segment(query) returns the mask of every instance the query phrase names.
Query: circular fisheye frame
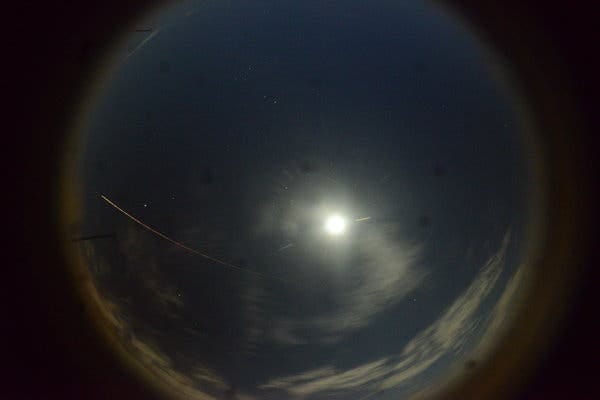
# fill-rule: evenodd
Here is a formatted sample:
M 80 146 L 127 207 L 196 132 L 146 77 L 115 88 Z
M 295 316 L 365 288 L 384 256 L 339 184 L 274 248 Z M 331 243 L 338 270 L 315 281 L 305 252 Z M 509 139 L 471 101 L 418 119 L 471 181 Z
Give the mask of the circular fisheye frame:
M 473 372 L 484 361 L 511 321 L 510 316 L 527 275 L 527 258 L 532 247 L 531 224 L 539 204 L 532 200 L 532 187 L 536 187 L 521 111 L 513 105 L 513 91 L 498 77 L 498 59 L 449 14 L 427 2 L 368 2 L 215 2 L 185 1 L 145 17 L 114 53 L 112 71 L 90 104 L 79 165 L 84 213 L 77 239 L 71 243 L 91 272 L 99 303 L 123 350 L 152 376 L 186 398 L 277 399 L 367 398 L 398 399 L 426 393 L 437 385 Z

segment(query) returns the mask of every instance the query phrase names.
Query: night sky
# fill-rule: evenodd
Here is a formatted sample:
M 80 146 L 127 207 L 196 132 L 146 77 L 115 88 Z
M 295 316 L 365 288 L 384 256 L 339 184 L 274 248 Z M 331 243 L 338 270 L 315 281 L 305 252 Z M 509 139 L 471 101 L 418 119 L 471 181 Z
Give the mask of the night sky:
M 335 393 L 339 398 L 360 399 L 374 393 L 379 400 L 421 390 L 452 366 L 465 361 L 495 324 L 505 294 L 516 284 L 523 248 L 520 244 L 528 217 L 526 191 L 528 177 L 517 117 L 507 88 L 498 81 L 494 58 L 463 25 L 427 3 L 383 1 L 351 1 L 235 1 L 187 2 L 139 23 L 152 31 L 132 33 L 115 54 L 116 64 L 91 107 L 82 160 L 85 214 L 81 235 L 116 234 L 111 238 L 80 241 L 101 293 L 114 311 L 118 329 L 132 354 L 190 391 L 190 398 L 324 398 Z M 171 239 L 230 265 L 219 264 L 180 247 L 139 225 L 102 199 L 101 195 Z M 346 224 L 344 232 L 334 235 L 324 227 L 330 216 L 339 215 Z

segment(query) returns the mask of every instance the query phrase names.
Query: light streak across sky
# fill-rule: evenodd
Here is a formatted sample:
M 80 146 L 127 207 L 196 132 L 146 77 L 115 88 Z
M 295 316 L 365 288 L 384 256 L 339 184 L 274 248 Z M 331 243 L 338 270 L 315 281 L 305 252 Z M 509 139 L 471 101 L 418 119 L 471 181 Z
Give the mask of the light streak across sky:
M 144 45 L 149 41 L 157 34 L 160 32 L 160 29 L 156 29 L 158 30 L 151 31 L 153 32 L 144 39 L 127 55 L 126 59 L 130 57 L 135 53 Z
M 104 201 L 124 215 L 147 230 L 177 246 L 191 253 L 199 256 L 211 261 L 235 270 L 253 274 L 265 278 L 269 278 L 267 276 L 251 270 L 245 269 L 217 258 L 213 257 L 183 244 L 171 238 L 143 222 L 129 213 L 107 197 L 101 194 L 100 196 Z M 281 280 L 280 278 L 270 277 L 274 279 Z

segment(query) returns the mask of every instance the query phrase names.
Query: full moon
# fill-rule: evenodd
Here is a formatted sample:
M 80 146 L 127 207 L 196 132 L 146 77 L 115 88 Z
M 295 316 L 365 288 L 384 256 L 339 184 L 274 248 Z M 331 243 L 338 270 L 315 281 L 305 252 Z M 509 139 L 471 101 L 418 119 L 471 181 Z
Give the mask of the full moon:
M 344 233 L 346 229 L 347 224 L 345 219 L 338 215 L 331 215 L 326 219 L 325 224 L 325 228 L 326 232 L 332 235 L 340 235 Z

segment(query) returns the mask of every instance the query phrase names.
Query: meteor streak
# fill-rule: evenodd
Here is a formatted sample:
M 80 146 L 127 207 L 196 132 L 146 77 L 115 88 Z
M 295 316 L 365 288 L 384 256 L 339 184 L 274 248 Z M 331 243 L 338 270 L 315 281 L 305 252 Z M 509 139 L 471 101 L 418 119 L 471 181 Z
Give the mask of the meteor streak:
M 143 40 L 127 55 L 126 59 L 130 57 L 135 53 L 144 45 L 150 40 L 157 34 L 159 33 L 160 29 L 159 29 L 155 31 L 154 31 L 147 37 Z
M 291 243 L 289 243 L 279 248 L 278 251 L 282 251 L 291 247 L 293 247 L 293 244 Z
M 210 256 L 197 250 L 187 246 L 171 238 L 146 224 L 123 209 L 107 197 L 101 194 L 100 197 L 111 206 L 147 230 L 183 249 L 189 252 L 214 262 L 232 269 L 256 275 L 267 279 L 267 276 L 251 270 L 245 269 L 230 263 Z

